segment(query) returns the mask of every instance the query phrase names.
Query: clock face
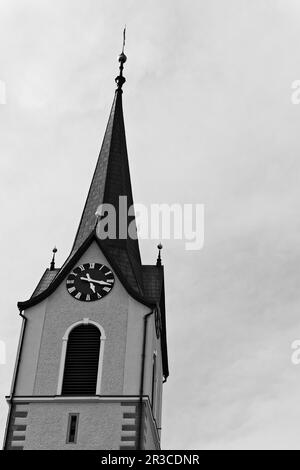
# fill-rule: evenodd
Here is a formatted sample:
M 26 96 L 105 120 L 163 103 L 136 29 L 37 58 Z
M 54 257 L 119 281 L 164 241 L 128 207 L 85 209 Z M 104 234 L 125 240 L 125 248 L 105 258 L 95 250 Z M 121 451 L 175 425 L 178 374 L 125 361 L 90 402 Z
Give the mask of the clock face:
M 105 265 L 97 263 L 86 263 L 76 267 L 69 275 L 66 282 L 67 289 L 70 294 L 71 295 L 78 300 L 85 301 L 93 301 L 101 299 L 109 293 L 113 287 L 115 280 L 112 271 Z

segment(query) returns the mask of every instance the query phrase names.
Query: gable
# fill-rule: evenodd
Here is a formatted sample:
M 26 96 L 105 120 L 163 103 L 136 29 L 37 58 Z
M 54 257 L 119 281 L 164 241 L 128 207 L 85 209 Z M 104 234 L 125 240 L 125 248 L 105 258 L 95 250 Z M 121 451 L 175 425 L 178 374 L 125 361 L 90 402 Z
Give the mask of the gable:
M 35 305 L 49 296 L 60 284 L 71 270 L 79 261 L 90 245 L 94 242 L 96 242 L 101 251 L 104 255 L 108 263 L 116 274 L 124 287 L 131 296 L 146 306 L 153 306 L 153 303 L 151 302 L 142 295 L 136 292 L 131 285 L 127 278 L 116 262 L 114 257 L 111 256 L 111 252 L 104 243 L 100 241 L 96 235 L 94 230 L 90 235 L 74 254 L 68 258 L 64 265 L 57 272 L 52 281 L 48 271 L 45 272 L 39 284 L 31 298 L 29 300 L 18 302 L 18 308 L 22 311 L 29 307 Z M 44 289 L 43 291 L 43 286 L 48 286 Z

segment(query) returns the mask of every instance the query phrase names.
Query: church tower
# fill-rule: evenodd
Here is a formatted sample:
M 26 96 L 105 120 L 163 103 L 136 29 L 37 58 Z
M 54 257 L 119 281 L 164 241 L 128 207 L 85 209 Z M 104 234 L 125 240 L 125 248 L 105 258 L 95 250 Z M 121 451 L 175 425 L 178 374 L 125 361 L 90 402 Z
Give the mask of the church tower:
M 55 248 L 50 268 L 46 270 L 30 298 L 17 304 L 23 321 L 11 391 L 7 399 L 9 410 L 4 445 L 5 450 L 72 449 L 95 450 L 160 449 L 162 387 L 168 376 L 164 284 L 164 275 L 160 252 L 156 265 L 142 265 L 135 224 L 134 211 L 123 210 L 125 205 L 130 208 L 133 203 L 122 106 L 123 69 L 126 57 L 123 51 L 119 58 L 120 71 L 116 81 L 117 87 L 98 160 L 71 252 L 61 268 L 55 267 Z M 116 226 L 112 227 L 108 212 L 111 207 L 115 213 Z

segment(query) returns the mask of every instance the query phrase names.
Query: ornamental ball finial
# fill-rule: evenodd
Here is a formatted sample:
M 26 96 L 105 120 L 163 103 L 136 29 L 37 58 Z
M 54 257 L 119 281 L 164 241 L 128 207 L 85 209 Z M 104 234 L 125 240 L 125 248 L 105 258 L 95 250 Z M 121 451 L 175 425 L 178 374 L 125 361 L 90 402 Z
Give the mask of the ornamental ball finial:
M 50 269 L 52 272 L 55 268 L 55 254 L 56 254 L 58 250 L 57 250 L 56 246 L 55 246 L 52 251 L 53 254 L 52 259 L 50 265 Z
M 161 266 L 161 251 L 163 247 L 163 246 L 160 242 L 157 246 L 158 250 L 159 250 L 158 254 L 157 263 L 156 261 L 156 266 Z
M 119 56 L 119 57 L 118 59 L 121 64 L 123 64 L 127 61 L 127 57 L 124 53 L 123 51 Z

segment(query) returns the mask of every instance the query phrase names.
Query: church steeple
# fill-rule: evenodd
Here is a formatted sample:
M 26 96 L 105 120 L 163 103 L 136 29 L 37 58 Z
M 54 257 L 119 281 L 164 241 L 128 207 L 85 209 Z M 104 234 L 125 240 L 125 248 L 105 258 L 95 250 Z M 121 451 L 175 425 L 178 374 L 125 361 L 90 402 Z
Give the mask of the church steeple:
M 120 269 L 135 291 L 143 294 L 140 251 L 137 238 L 119 238 L 119 223 L 126 227 L 135 222 L 135 217 L 125 215 L 120 207 L 120 200 L 127 198 L 127 208 L 133 206 L 133 200 L 126 141 L 122 101 L 122 87 L 126 80 L 123 74 L 124 63 L 127 59 L 123 51 L 119 56 L 120 68 L 119 74 L 115 79 L 117 86 L 105 134 L 93 177 L 72 250 L 74 254 L 95 228 L 97 220 L 95 215 L 98 207 L 102 204 L 111 204 L 116 210 L 117 229 L 116 238 L 108 238 L 102 241 L 111 257 L 115 259 Z M 120 220 L 121 217 L 126 217 L 126 220 Z
M 136 232 L 134 211 L 129 214 L 122 206 L 126 197 L 127 208 L 133 205 L 122 104 L 123 70 L 126 58 L 123 50 L 119 58 L 120 67 L 114 99 L 98 160 L 71 253 L 61 268 L 56 267 L 54 247 L 52 261 L 45 271 L 31 297 L 17 304 L 23 321 L 15 370 L 10 394 L 7 398 L 9 409 L 4 445 L 7 450 L 75 449 L 82 450 L 113 450 L 160 449 L 162 392 L 163 384 L 169 375 L 166 330 L 164 274 L 160 253 L 156 265 L 142 265 Z M 103 233 L 107 217 L 105 212 L 111 206 L 117 217 L 114 234 L 108 229 L 108 238 Z

